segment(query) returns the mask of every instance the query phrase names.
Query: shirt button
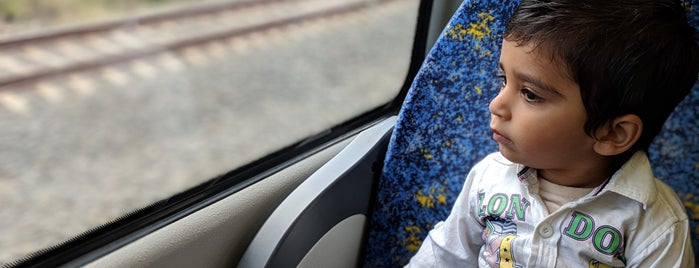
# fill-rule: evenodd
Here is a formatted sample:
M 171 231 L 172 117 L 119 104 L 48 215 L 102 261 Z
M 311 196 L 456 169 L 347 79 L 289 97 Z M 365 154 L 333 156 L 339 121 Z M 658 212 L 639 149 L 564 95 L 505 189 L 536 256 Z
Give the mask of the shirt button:
M 552 236 L 553 234 L 553 228 L 549 225 L 543 225 L 539 230 L 539 234 L 544 238 L 548 238 Z

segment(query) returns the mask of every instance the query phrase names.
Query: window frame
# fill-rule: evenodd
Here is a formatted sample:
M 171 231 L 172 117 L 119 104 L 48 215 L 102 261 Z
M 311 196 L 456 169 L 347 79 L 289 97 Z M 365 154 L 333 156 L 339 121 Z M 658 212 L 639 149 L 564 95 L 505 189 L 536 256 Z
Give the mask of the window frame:
M 83 265 L 153 232 L 262 180 L 269 176 L 343 140 L 356 134 L 383 119 L 397 114 L 418 71 L 426 54 L 434 0 L 421 0 L 418 9 L 410 63 L 405 79 L 397 96 L 392 100 L 371 110 L 330 128 L 318 134 L 303 139 L 259 159 L 234 169 L 175 195 L 127 214 L 115 220 L 87 231 L 73 238 L 54 246 L 30 254 L 26 257 L 7 264 L 11 267 L 40 266 Z

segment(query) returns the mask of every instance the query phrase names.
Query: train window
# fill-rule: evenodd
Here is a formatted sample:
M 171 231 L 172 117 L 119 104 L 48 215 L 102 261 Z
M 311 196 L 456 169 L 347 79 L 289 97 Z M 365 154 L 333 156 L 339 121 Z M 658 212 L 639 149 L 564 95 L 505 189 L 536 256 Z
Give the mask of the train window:
M 404 0 L 145 0 L 102 1 L 2 0 L 0 4 L 0 196 L 0 265 L 21 258 L 34 251 L 60 243 L 91 228 L 104 224 L 126 213 L 171 196 L 382 105 L 395 98 L 404 82 L 410 61 L 419 1 Z

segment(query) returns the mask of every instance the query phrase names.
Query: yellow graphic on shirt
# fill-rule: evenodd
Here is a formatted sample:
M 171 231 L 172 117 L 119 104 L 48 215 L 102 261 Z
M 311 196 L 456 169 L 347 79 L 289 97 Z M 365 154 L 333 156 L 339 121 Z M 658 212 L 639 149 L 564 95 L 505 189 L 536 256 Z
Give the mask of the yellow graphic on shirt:
M 500 243 L 499 250 L 499 254 L 500 258 L 499 265 L 500 268 L 513 268 L 513 262 L 514 264 L 512 253 L 512 243 L 516 235 L 509 234 L 504 237 Z
M 482 254 L 482 256 L 490 268 L 523 268 L 521 264 L 517 264 L 514 258 L 515 242 L 517 235 L 516 225 L 512 222 L 502 219 L 493 217 L 485 218 L 486 227 L 482 235 L 482 238 L 485 243 L 485 249 Z

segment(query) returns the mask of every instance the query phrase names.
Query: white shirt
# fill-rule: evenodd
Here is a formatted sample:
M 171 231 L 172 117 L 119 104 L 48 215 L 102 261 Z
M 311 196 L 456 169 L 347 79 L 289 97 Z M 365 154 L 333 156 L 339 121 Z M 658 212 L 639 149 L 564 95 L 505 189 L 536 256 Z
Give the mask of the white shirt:
M 607 181 L 583 197 L 562 206 L 550 214 L 538 194 L 539 186 L 535 170 L 507 161 L 499 152 L 489 155 L 471 170 L 448 218 L 435 226 L 407 267 L 602 267 L 595 264 L 604 264 L 615 267 L 694 267 L 694 258 L 690 240 L 688 219 L 683 206 L 672 189 L 653 177 L 649 162 L 644 152 L 638 152 Z

